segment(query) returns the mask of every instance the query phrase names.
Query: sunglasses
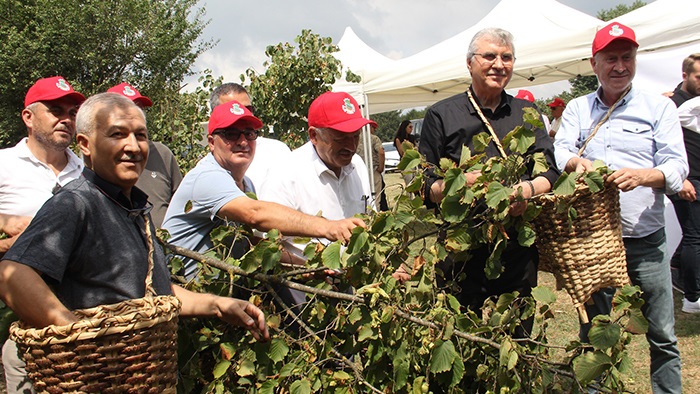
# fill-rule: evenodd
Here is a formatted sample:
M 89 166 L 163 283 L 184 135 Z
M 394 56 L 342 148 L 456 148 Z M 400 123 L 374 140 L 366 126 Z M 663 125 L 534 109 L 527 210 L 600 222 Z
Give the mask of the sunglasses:
M 222 130 L 218 130 L 211 134 L 214 135 L 219 135 L 223 138 L 229 141 L 234 142 L 239 140 L 242 134 L 246 140 L 251 141 L 255 140 L 259 137 L 257 131 L 250 129 L 243 129 L 245 130 L 237 129 L 224 129 Z

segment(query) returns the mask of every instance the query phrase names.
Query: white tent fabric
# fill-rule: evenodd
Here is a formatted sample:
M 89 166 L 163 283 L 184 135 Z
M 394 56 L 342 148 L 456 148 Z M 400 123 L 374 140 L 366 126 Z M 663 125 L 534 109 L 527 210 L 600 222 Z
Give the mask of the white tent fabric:
M 443 98 L 465 91 L 470 79 L 466 65 L 467 46 L 475 33 L 482 28 L 494 26 L 503 28 L 514 34 L 517 60 L 509 89 L 538 85 L 568 79 L 576 75 L 591 75 L 592 71 L 589 63 L 591 42 L 597 30 L 607 23 L 561 4 L 554 0 L 502 0 L 488 15 L 475 25 L 447 40 L 410 57 L 394 61 L 387 60 L 376 66 L 371 62 L 365 62 L 354 72 L 363 71 L 364 80 L 350 91 L 348 85 L 333 90 L 347 90 L 368 106 L 371 113 L 429 105 Z M 640 46 L 640 60 L 648 52 L 700 42 L 700 13 L 691 12 L 695 7 L 695 0 L 657 0 L 616 20 L 635 29 Z

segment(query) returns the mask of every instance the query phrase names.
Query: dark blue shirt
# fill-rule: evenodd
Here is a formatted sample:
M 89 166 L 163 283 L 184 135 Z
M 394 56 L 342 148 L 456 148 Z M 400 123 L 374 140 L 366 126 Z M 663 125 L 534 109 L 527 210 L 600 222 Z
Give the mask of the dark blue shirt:
M 43 205 L 27 228 L 3 258 L 32 267 L 38 271 L 68 309 L 81 309 L 144 297 L 148 263 L 148 250 L 146 240 L 144 215 L 148 215 L 151 207 L 145 194 L 136 187 L 132 188 L 131 199 L 123 195 L 120 188 L 104 180 L 86 167 L 81 177 L 67 184 Z M 153 285 L 158 295 L 171 294 L 171 286 L 163 252 L 155 237 L 155 228 L 151 223 L 151 229 L 154 239 L 154 260 Z

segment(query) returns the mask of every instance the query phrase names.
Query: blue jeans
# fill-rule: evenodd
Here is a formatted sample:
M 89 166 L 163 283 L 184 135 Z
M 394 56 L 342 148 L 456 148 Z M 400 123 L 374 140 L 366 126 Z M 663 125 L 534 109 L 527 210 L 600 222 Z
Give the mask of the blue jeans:
M 674 329 L 675 321 L 669 262 L 665 259 L 666 247 L 665 232 L 663 228 L 643 238 L 624 238 L 628 273 L 633 284 L 639 286 L 643 292 L 642 297 L 645 302 L 641 309 L 645 317 L 649 322 L 649 329 L 646 336 L 650 347 L 650 374 L 653 393 L 682 393 L 680 354 Z M 591 296 L 595 304 L 585 306 L 590 319 L 599 314 L 610 314 L 615 288 L 605 288 Z M 582 341 L 587 341 L 590 324 L 582 325 L 580 334 Z
M 700 297 L 700 201 L 686 201 L 675 195 L 669 197 L 673 203 L 677 218 L 681 227 L 683 236 L 679 246 L 680 252 L 680 267 L 684 293 L 685 298 L 692 302 L 697 301 Z M 700 180 L 690 180 L 700 198 Z

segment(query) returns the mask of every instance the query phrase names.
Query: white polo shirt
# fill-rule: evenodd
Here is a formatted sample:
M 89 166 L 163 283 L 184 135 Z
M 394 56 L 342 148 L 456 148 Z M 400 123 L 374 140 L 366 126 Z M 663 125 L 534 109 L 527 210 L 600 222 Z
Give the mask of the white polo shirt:
M 0 214 L 26 216 L 33 217 L 41 207 L 53 194 L 53 190 L 58 186 L 63 186 L 81 175 L 83 167 L 83 161 L 69 149 L 65 149 L 69 161 L 66 166 L 57 176 L 50 167 L 36 158 L 27 147 L 27 139 L 25 136 L 16 146 L 0 150 Z
M 342 168 L 339 178 L 325 165 L 318 155 L 311 140 L 299 148 L 290 153 L 286 164 L 270 172 L 270 178 L 266 183 L 266 188 L 260 192 L 260 200 L 270 201 L 278 203 L 310 215 L 319 215 L 331 220 L 337 220 L 352 217 L 356 214 L 366 212 L 374 207 L 371 202 L 371 195 L 368 172 L 366 167 L 359 155 L 354 155 L 350 164 Z

